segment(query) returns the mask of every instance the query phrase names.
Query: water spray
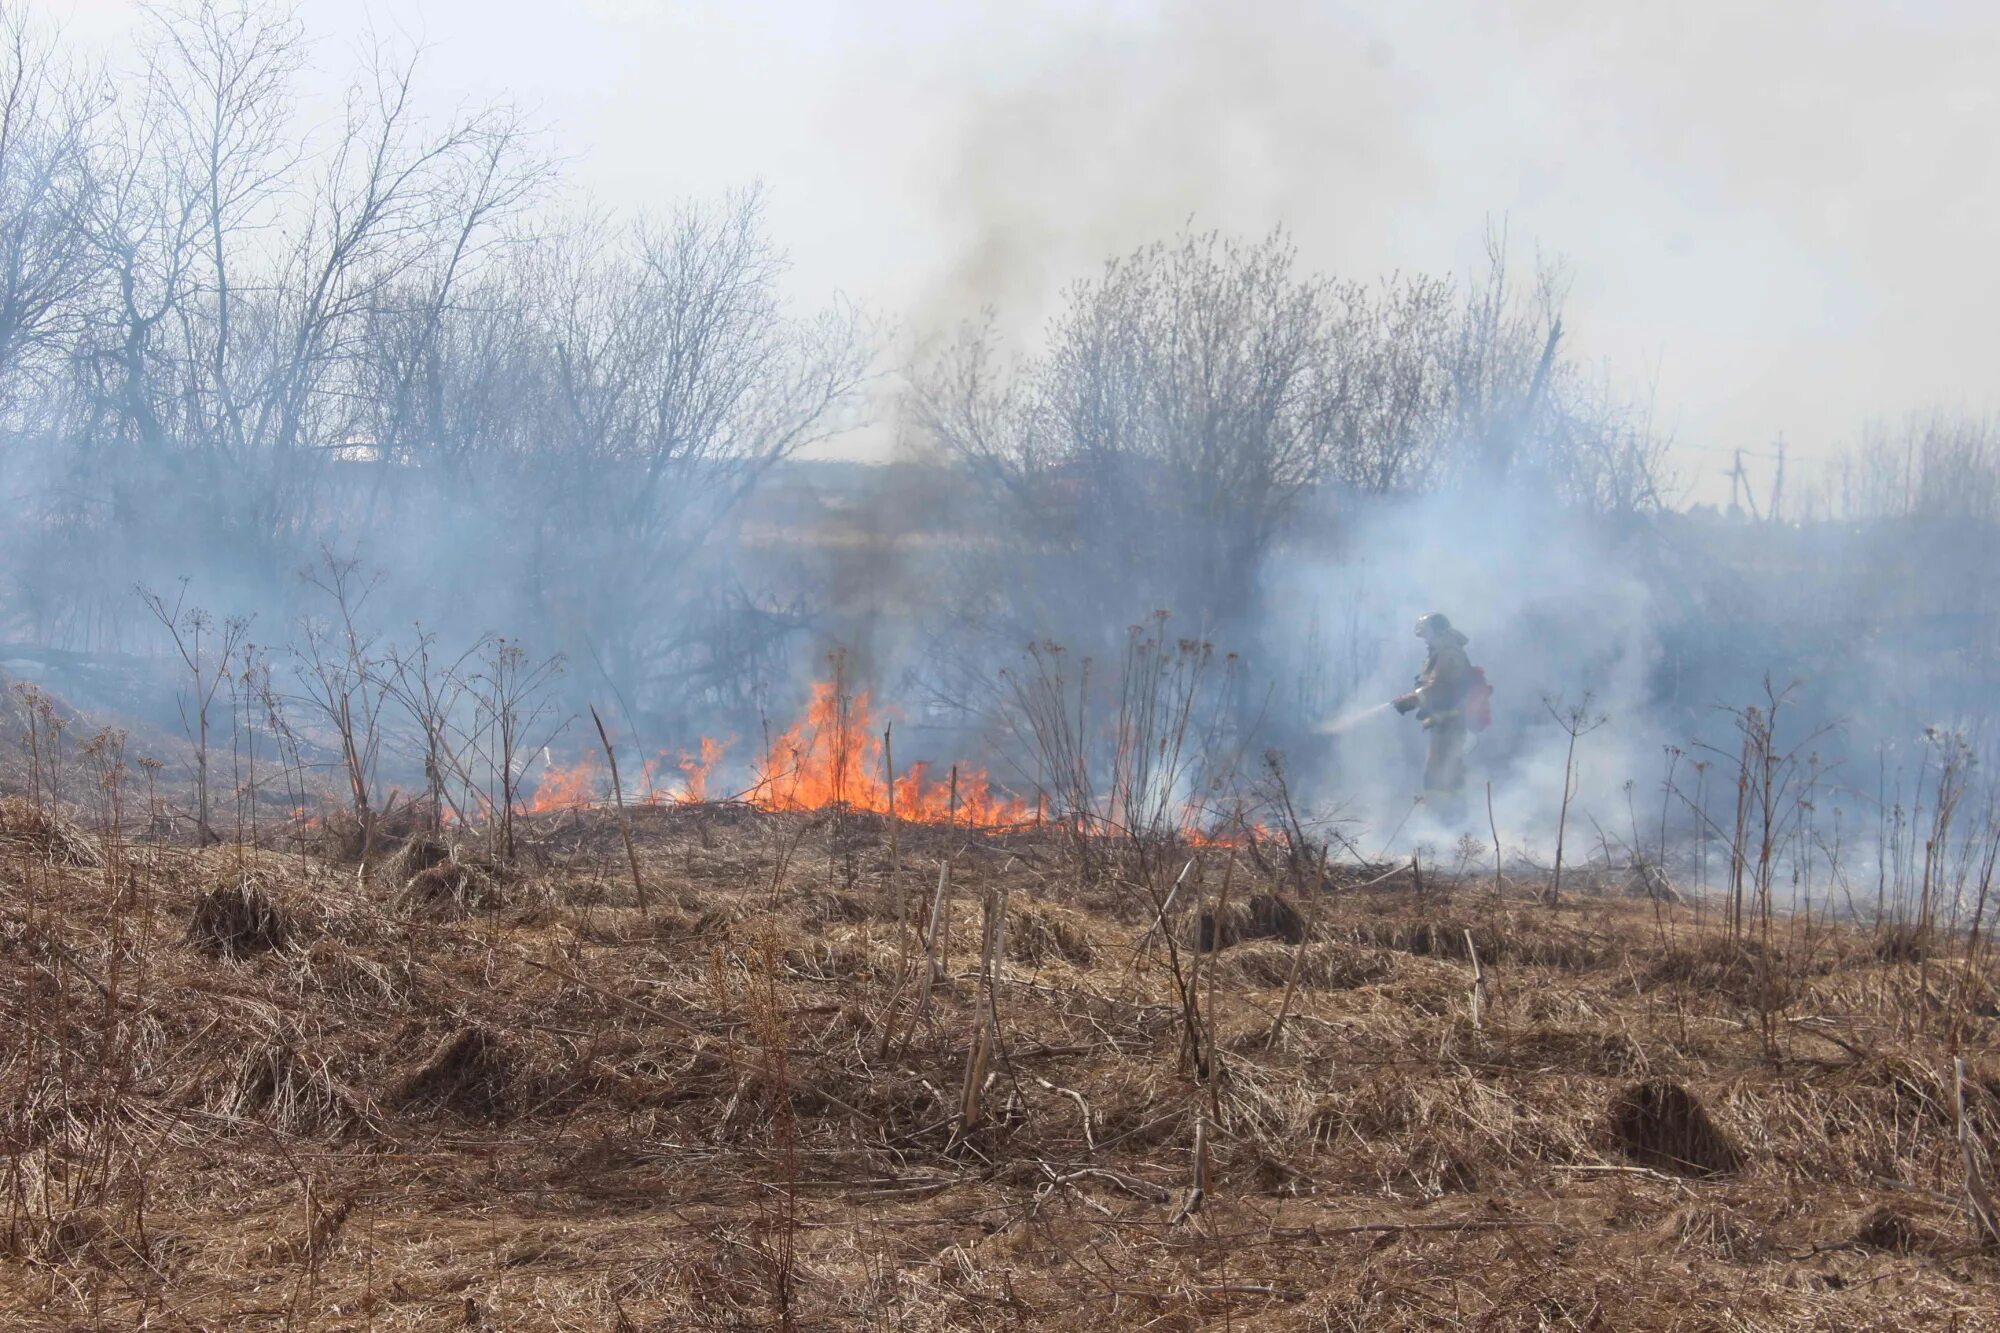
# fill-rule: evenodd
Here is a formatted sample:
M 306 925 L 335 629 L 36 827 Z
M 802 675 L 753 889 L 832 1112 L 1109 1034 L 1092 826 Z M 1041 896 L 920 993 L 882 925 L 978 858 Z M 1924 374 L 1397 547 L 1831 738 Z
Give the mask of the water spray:
M 1386 702 L 1350 712 L 1317 728 L 1317 734 L 1329 736 L 1341 734 L 1373 718 L 1388 713 L 1393 707 L 1393 702 Z

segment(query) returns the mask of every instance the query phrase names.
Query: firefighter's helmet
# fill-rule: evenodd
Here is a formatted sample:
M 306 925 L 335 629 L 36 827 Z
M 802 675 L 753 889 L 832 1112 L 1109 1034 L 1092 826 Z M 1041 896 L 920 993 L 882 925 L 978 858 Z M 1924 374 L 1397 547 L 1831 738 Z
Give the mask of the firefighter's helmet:
M 1420 617 L 1416 624 L 1416 635 L 1421 638 L 1428 639 L 1451 633 L 1454 628 L 1443 613 L 1431 613 Z

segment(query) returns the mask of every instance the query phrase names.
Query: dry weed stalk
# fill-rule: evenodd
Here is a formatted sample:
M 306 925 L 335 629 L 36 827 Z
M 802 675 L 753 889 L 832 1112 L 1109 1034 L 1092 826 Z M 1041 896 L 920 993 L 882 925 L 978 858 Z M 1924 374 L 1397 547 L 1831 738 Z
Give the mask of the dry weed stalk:
M 1485 784 L 1486 805 L 1494 852 L 1493 895 L 1493 904 L 1496 909 L 1500 907 L 1504 899 L 1502 872 L 1503 868 L 1502 847 L 1494 812 L 1491 781 Z
M 893 722 L 885 723 L 883 734 L 884 788 L 887 800 L 888 862 L 888 880 L 895 907 L 899 949 L 902 963 L 907 967 L 909 943 L 908 934 L 909 927 L 907 893 L 900 878 L 900 826 L 896 812 L 896 785 L 893 758 Z
M 1200 1212 L 1209 1198 L 1212 1167 L 1209 1148 L 1209 1119 L 1206 1107 L 1197 1101 L 1194 1117 L 1194 1137 L 1191 1159 L 1189 1187 L 1180 1205 L 1169 1221 L 1169 1226 L 1175 1226 Z
M 204 608 L 187 606 L 188 580 L 182 579 L 176 600 L 170 607 L 160 595 L 142 587 L 136 590 L 141 600 L 166 631 L 187 672 L 190 686 L 177 695 L 183 727 L 194 749 L 193 762 L 197 809 L 197 838 L 205 843 L 221 840 L 213 827 L 210 770 L 210 716 L 217 694 L 229 672 L 227 666 L 248 633 L 248 619 L 226 617 L 218 635 L 213 618 Z
M 906 1049 L 918 1026 L 928 1018 L 935 986 L 943 977 L 943 962 L 940 951 L 941 938 L 948 925 L 946 907 L 950 883 L 950 862 L 941 859 L 937 886 L 932 898 L 929 926 L 924 937 L 924 955 L 917 999 L 898 1051 Z M 893 1006 L 885 1021 L 882 1049 L 887 1050 L 891 1035 L 896 1025 Z
M 1577 773 L 1575 759 L 1576 748 L 1581 738 L 1603 726 L 1608 718 L 1602 714 L 1592 715 L 1593 696 L 1587 691 L 1578 704 L 1564 708 L 1559 697 L 1544 698 L 1544 707 L 1565 733 L 1567 737 L 1562 795 L 1560 804 L 1552 876 L 1547 895 L 1548 905 L 1552 908 L 1560 905 L 1567 819 L 1571 803 L 1576 793 Z
M 958 1135 L 962 1137 L 980 1124 L 982 1117 L 981 1100 L 989 1065 L 1001 1041 L 998 990 L 1005 944 L 1007 892 L 1005 888 L 987 895 L 984 905 L 979 990 L 960 1101 Z
M 1154 855 L 1171 853 L 1205 809 L 1212 810 L 1234 785 L 1239 755 L 1225 741 L 1234 720 L 1230 705 L 1241 667 L 1233 653 L 1218 659 L 1213 646 L 1201 640 L 1168 638 L 1166 611 L 1129 628 L 1110 705 L 1094 696 L 1092 663 L 1086 658 L 1072 681 L 1061 645 L 1045 643 L 1030 646 L 1023 670 L 1000 673 L 1010 690 L 1002 720 L 1025 755 L 1018 769 L 1035 777 L 1038 819 L 1043 808 L 1063 829 L 1088 882 L 1096 882 L 1109 870 L 1107 836 L 1124 842 L 1142 870 Z
M 1289 1015 L 1303 966 L 1307 945 L 1316 935 L 1321 903 L 1326 891 L 1324 886 L 1330 846 L 1322 845 L 1317 880 L 1310 890 L 1309 903 L 1304 928 L 1295 944 L 1280 1005 L 1265 1043 L 1266 1051 L 1275 1049 Z
M 608 763 L 612 780 L 621 836 L 636 897 L 642 917 L 650 918 L 650 906 L 633 840 L 630 818 L 622 797 L 622 788 L 615 750 L 597 711 L 593 705 L 589 710 Z
M 1219 957 L 1223 944 L 1223 926 L 1229 919 L 1230 898 L 1236 867 L 1236 859 L 1233 854 L 1226 857 L 1224 875 L 1216 907 L 1213 951 L 1217 957 L 1211 961 L 1208 977 L 1206 1015 L 1195 1025 L 1205 1032 L 1205 1039 L 1195 1052 L 1196 1067 L 1207 1082 L 1212 1111 L 1219 1117 L 1219 1091 L 1222 1068 L 1222 1058 L 1218 1035 L 1218 1013 L 1216 1003 L 1216 978 L 1220 972 Z M 1190 992 L 1195 991 L 1202 951 L 1195 950 Z
M 765 1085 L 763 1092 L 771 1111 L 777 1143 L 778 1199 L 774 1214 L 760 1204 L 764 1229 L 763 1252 L 768 1295 L 782 1329 L 794 1329 L 796 1314 L 799 1156 L 798 1127 L 790 1061 L 790 1024 L 778 979 L 778 941 L 768 928 L 755 944 L 745 990 L 746 1010 L 756 1042 Z
M 500 855 L 511 863 L 517 856 L 516 828 L 526 756 L 545 751 L 562 726 L 551 720 L 554 705 L 549 692 L 565 667 L 561 655 L 535 660 L 519 643 L 496 637 L 484 643 L 477 671 L 465 683 L 473 705 L 467 752 L 485 767 L 482 805 L 498 819 L 497 840 Z
M 1472 977 L 1470 991 L 1472 1029 L 1477 1032 L 1483 1031 L 1483 1023 L 1488 1001 L 1488 995 L 1486 974 L 1481 962 L 1471 930 L 1467 928 L 1463 932 Z

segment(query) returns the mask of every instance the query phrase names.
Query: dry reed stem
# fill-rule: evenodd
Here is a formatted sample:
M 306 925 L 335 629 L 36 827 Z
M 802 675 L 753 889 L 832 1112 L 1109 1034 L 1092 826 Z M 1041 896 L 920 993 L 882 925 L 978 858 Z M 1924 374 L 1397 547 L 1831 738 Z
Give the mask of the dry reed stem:
M 635 893 L 642 916 L 650 916 L 650 905 L 633 841 L 629 815 L 622 794 L 622 784 L 615 752 L 601 718 L 593 705 L 590 712 L 609 766 L 614 788 L 614 795 L 622 840 L 624 844 Z
M 1966 1063 L 1963 1055 L 1954 1056 L 1952 1079 L 1952 1104 L 1954 1125 L 1964 1167 L 1964 1190 L 1967 1207 L 1976 1237 L 1984 1244 L 2000 1245 L 2000 1217 L 1996 1217 L 1994 1201 L 1986 1178 L 1982 1155 L 1965 1108 Z

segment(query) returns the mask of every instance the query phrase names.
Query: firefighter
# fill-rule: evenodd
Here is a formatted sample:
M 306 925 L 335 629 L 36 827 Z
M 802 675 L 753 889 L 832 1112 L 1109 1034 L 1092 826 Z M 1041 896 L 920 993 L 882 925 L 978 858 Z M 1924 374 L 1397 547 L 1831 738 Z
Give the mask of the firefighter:
M 1415 712 L 1429 739 L 1423 782 L 1427 801 L 1447 817 L 1455 817 L 1462 800 L 1468 728 L 1464 709 L 1475 673 L 1466 651 L 1467 637 L 1455 629 L 1444 614 L 1434 612 L 1418 619 L 1415 634 L 1426 642 L 1427 656 L 1414 690 L 1393 701 L 1399 713 Z

